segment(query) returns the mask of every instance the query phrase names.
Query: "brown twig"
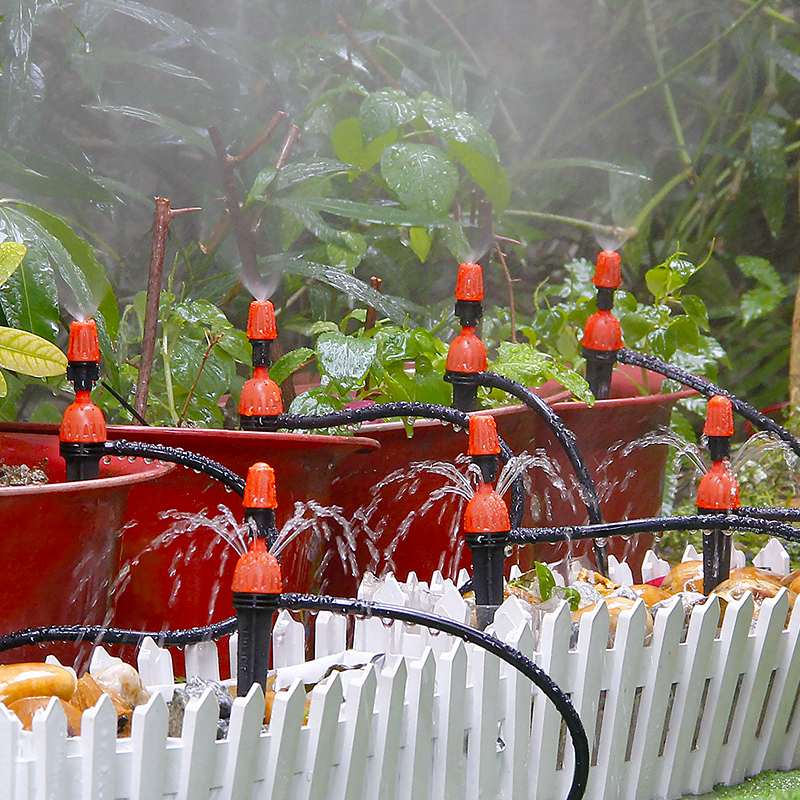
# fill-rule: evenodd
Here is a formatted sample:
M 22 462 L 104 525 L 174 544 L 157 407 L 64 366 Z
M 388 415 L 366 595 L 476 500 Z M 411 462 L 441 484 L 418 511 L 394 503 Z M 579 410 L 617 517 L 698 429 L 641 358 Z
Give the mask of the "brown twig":
M 217 344 L 225 338 L 225 333 L 220 333 L 212 338 L 206 333 L 208 344 L 201 361 L 200 366 L 192 384 L 178 420 L 178 427 L 182 426 L 186 414 L 191 400 L 207 361 L 210 356 L 213 349 Z
M 350 44 L 373 68 L 380 76 L 385 83 L 392 88 L 399 88 L 396 81 L 377 60 L 368 47 L 361 41 L 339 13 L 335 13 L 334 16 L 339 26 L 345 34 Z
M 483 78 L 487 77 L 489 73 L 476 52 L 452 21 L 432 0 L 424 0 L 427 6 L 438 16 L 440 20 L 467 53 Z M 498 107 L 513 138 L 520 142 L 522 138 L 508 111 L 503 100 L 498 97 Z
M 293 122 L 290 126 L 279 153 L 274 163 L 275 169 L 280 169 L 284 164 L 293 146 L 297 139 L 301 129 L 295 124 Z
M 174 217 L 189 211 L 201 210 L 196 208 L 171 209 L 169 199 L 155 198 L 156 206 L 152 247 L 147 289 L 145 316 L 143 328 L 142 351 L 140 359 L 134 407 L 136 411 L 141 417 L 145 417 L 154 357 L 157 334 L 159 304 L 167 235 L 170 222 Z
M 509 298 L 510 318 L 511 332 L 510 337 L 512 342 L 517 343 L 516 319 L 515 308 L 515 301 L 513 289 L 513 284 L 515 281 L 511 277 L 504 254 L 498 242 L 495 242 L 494 249 L 503 268 L 508 288 Z
M 372 306 L 368 306 L 365 321 L 364 329 L 369 330 L 375 327 L 377 316 L 377 310 Z M 370 281 L 370 286 L 378 292 L 380 292 L 382 284 L 382 279 L 373 275 Z
M 286 117 L 286 113 L 282 111 L 278 111 L 264 130 L 251 144 L 250 146 L 237 156 L 231 156 L 233 164 L 238 164 L 245 161 L 267 142 L 271 134 L 282 120 Z

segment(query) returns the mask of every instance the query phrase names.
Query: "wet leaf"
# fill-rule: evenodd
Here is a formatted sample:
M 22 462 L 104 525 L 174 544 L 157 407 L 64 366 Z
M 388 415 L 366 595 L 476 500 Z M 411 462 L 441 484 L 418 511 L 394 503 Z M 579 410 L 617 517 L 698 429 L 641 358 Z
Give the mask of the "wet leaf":
M 276 383 L 280 385 L 292 374 L 315 358 L 315 352 L 308 348 L 303 347 L 290 351 L 277 360 L 269 369 L 270 376 Z
M 410 143 L 395 144 L 386 150 L 381 157 L 381 172 L 389 188 L 396 193 L 402 204 L 413 211 L 438 215 L 446 213 L 454 198 L 458 183 L 458 171 L 441 150 L 433 146 Z
M 6 327 L 0 327 L 0 367 L 16 372 L 37 377 L 53 376 L 62 374 L 66 371 L 67 362 L 66 357 L 62 351 L 54 345 L 42 338 L 28 332 Z
M 455 141 L 450 141 L 450 153 L 453 158 L 461 162 L 468 171 L 473 179 L 484 192 L 492 204 L 496 214 L 501 215 L 509 204 L 511 192 L 510 184 L 504 171 L 499 164 L 471 146 Z
M 463 112 L 457 112 L 445 103 L 427 94 L 423 94 L 420 99 L 423 117 L 435 132 L 450 142 L 456 142 L 467 145 L 480 153 L 492 163 L 499 164 L 499 154 L 495 140 L 484 126 L 476 119 L 470 115 Z
M 370 93 L 363 101 L 360 110 L 361 131 L 365 140 L 370 141 L 378 137 L 384 136 L 415 119 L 419 114 L 417 102 L 400 90 L 389 88 Z
M 772 119 L 764 117 L 752 121 L 750 127 L 750 142 L 755 164 L 755 172 L 761 206 L 773 237 L 777 237 L 781 230 L 785 214 L 787 194 L 787 177 L 788 169 L 786 160 L 784 140 L 785 130 Z
M 341 410 L 344 406 L 344 401 L 329 394 L 322 389 L 315 388 L 297 395 L 290 405 L 288 412 L 293 414 L 310 415 L 323 415 Z
M 355 166 L 363 170 L 369 170 L 378 163 L 385 148 L 395 142 L 399 132 L 395 129 L 373 139 L 365 148 L 364 144 L 360 118 L 353 117 L 342 120 L 336 125 L 331 133 L 331 139 L 336 155 L 341 161 Z
M 339 174 L 343 174 L 352 170 L 351 165 L 334 159 L 321 158 L 312 161 L 291 163 L 278 170 L 273 189 L 279 191 L 290 187 L 307 180 Z
M 395 227 L 440 227 L 447 228 L 458 227 L 453 220 L 439 215 L 415 213 L 393 206 L 363 203 L 342 199 L 317 197 L 276 198 L 273 203 L 289 210 L 306 209 L 327 213 L 361 222 L 388 225 Z
M 320 335 L 316 345 L 317 363 L 320 373 L 328 377 L 345 393 L 361 386 L 375 358 L 377 351 L 377 343 L 371 339 L 349 337 L 337 332 L 331 332 Z
M 434 73 L 436 81 L 442 95 L 455 109 L 463 111 L 466 103 L 467 91 L 463 65 L 458 57 L 453 51 L 448 49 L 439 54 L 434 63 Z
M 12 242 L 4 242 L 0 244 L 0 285 L 4 284 L 15 270 L 19 267 L 23 260 L 27 251 L 27 247 L 23 244 Z
M 432 240 L 430 235 L 425 228 L 414 227 L 409 230 L 409 245 L 420 261 L 424 263 L 430 251 Z

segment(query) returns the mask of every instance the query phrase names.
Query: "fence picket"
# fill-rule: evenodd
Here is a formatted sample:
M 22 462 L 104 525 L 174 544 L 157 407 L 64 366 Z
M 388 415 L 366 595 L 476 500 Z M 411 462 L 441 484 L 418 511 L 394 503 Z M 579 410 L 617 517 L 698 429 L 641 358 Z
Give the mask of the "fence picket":
M 693 608 L 685 643 L 680 644 L 675 676 L 677 683 L 660 772 L 654 785 L 656 796 L 665 798 L 680 797 L 687 782 L 685 772 L 702 695 L 711 648 L 716 633 L 719 616 L 719 599 L 714 595 L 710 600 Z
M 728 604 L 719 635 L 712 645 L 712 658 L 709 665 L 709 689 L 706 695 L 701 726 L 695 736 L 697 743 L 692 764 L 687 773 L 687 790 L 697 794 L 710 791 L 718 780 L 720 756 L 727 727 L 726 723 L 739 681 L 740 669 L 752 618 L 752 601 L 748 604 L 743 597 L 742 600 Z
M 470 645 L 468 649 L 469 661 L 468 682 L 472 688 L 472 702 L 467 709 L 469 733 L 466 770 L 466 797 L 470 800 L 496 796 L 499 780 L 497 757 L 499 659 L 486 651 Z
M 421 658 L 410 663 L 408 670 L 408 678 L 406 696 L 406 706 L 405 743 L 400 760 L 400 773 L 403 777 L 399 789 L 398 800 L 424 800 L 428 795 L 431 773 L 431 745 L 433 729 L 433 713 L 436 666 L 432 650 L 427 647 Z
M 361 676 L 352 680 L 347 690 L 346 705 L 344 712 L 344 739 L 342 749 L 342 758 L 337 770 L 334 789 L 331 794 L 331 800 L 360 800 L 363 796 L 364 781 L 371 729 L 371 724 L 377 686 L 377 680 L 373 666 L 369 664 L 362 672 Z
M 83 800 L 113 800 L 114 793 L 116 757 L 108 757 L 116 751 L 117 723 L 117 715 L 110 697 L 103 693 L 95 706 L 85 711 L 82 716 L 80 744 L 81 748 L 82 796 Z
M 603 796 L 609 800 L 627 800 L 622 790 L 626 787 L 625 745 L 630 725 L 637 681 L 635 677 L 641 673 L 646 618 L 647 612 L 642 601 L 638 600 L 633 608 L 620 614 L 613 649 L 607 654 L 608 674 L 605 684 L 606 696 L 602 719 L 602 728 L 597 750 L 596 765 L 593 770 L 595 783 L 604 787 Z
M 225 746 L 227 760 L 224 771 L 225 779 L 223 783 L 221 795 L 222 800 L 251 800 L 256 751 L 260 743 L 259 735 L 264 719 L 265 701 L 263 692 L 259 684 L 253 683 L 245 698 L 237 697 L 234 701 L 231 713 L 229 730 Z
M 300 678 L 295 678 L 288 690 L 279 692 L 274 697 L 267 741 L 268 745 L 264 765 L 257 774 L 264 778 L 257 796 L 261 800 L 289 800 L 295 773 L 299 767 L 299 749 L 300 734 L 305 714 L 306 698 L 304 687 Z
M 67 729 L 65 713 L 58 698 L 52 696 L 46 710 L 36 710 L 32 723 L 33 737 L 35 792 L 35 800 L 57 800 L 68 795 L 70 787 L 62 780 L 62 774 L 65 770 Z
M 467 659 L 466 648 L 460 640 L 450 639 L 452 646 L 450 650 L 439 657 L 436 678 L 439 694 L 438 715 L 435 721 L 437 733 L 434 745 L 433 760 L 434 764 L 431 797 L 435 800 L 461 800 L 465 795 L 464 776 L 464 722 L 466 701 Z
M 166 764 L 166 742 L 169 712 L 162 695 L 154 693 L 146 705 L 135 708 L 133 714 L 131 736 L 132 753 L 131 784 L 131 800 L 161 800 L 164 792 L 164 772 Z
M 290 613 L 282 609 L 277 615 L 274 625 L 272 639 L 273 665 L 276 669 L 303 663 L 305 659 L 305 629 L 302 623 L 293 619 Z
M 327 611 L 322 611 L 317 615 L 314 632 L 315 659 L 341 652 L 346 649 L 347 621 L 344 616 Z
M 208 796 L 210 790 L 216 762 L 216 750 L 215 746 L 219 709 L 219 705 L 212 690 L 207 688 L 200 698 L 192 698 L 186 706 L 181 737 L 182 752 L 177 800 L 194 800 Z
M 185 648 L 184 653 L 186 672 L 186 677 L 197 676 L 205 679 L 219 681 L 220 677 L 218 652 L 216 642 L 208 641 L 189 645 Z
M 559 781 L 559 753 L 563 736 L 568 738 L 557 709 L 537 688 L 533 693 L 532 719 L 530 741 L 528 746 L 530 767 L 529 772 L 530 794 L 538 800 L 554 800 Z M 540 643 L 536 659 L 537 663 L 567 693 L 571 692 L 573 684 L 569 679 L 569 646 L 572 624 L 570 609 L 565 602 L 561 602 L 555 611 L 544 616 L 540 630 Z M 563 745 L 567 751 L 571 747 L 565 739 Z
M 626 797 L 645 800 L 655 796 L 654 784 L 660 761 L 659 753 L 665 734 L 664 729 L 671 690 L 677 671 L 677 663 L 685 615 L 680 598 L 676 598 L 669 607 L 660 610 L 655 614 L 653 635 L 644 662 L 639 714 L 635 736 L 632 743 Z
M 743 683 L 739 705 L 729 741 L 730 755 L 728 769 L 721 770 L 722 781 L 729 784 L 742 782 L 745 778 L 749 754 L 747 745 L 755 741 L 755 731 L 762 711 L 774 664 L 780 633 L 785 623 L 789 605 L 787 591 L 783 589 L 773 598 L 768 598 L 763 601 L 755 627 L 754 635 L 749 637 L 750 651 L 748 661 L 745 665 L 747 672 Z
M 16 714 L 8 710 L 4 704 L 0 703 L 0 800 L 16 800 L 17 794 L 17 776 L 20 766 L 18 759 L 22 726 Z
M 169 651 L 158 646 L 151 636 L 147 636 L 143 641 L 137 654 L 137 667 L 145 686 L 160 686 L 169 687 L 174 684 L 173 662 Z
M 397 766 L 404 711 L 403 707 L 407 674 L 406 664 L 403 658 L 398 656 L 389 656 L 386 660 L 386 665 L 378 677 L 378 686 L 376 698 L 376 713 L 373 720 L 374 755 L 367 767 L 364 797 L 377 798 L 381 800 L 396 800 Z
M 301 783 L 300 800 L 322 800 L 327 797 L 330 782 L 337 735 L 337 731 L 340 707 L 343 699 L 341 679 L 338 672 L 334 672 L 329 678 L 314 687 L 311 693 L 311 700 L 308 718 L 309 737 L 304 766 L 306 780 Z

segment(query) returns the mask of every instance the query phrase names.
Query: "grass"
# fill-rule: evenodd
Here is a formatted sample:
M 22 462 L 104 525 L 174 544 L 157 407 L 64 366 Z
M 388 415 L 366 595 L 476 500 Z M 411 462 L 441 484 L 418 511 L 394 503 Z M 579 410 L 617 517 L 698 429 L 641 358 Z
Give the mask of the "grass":
M 702 796 L 686 795 L 685 798 L 692 798 L 696 800 L 800 800 L 800 770 L 786 772 L 766 771 L 736 786 L 722 787 Z

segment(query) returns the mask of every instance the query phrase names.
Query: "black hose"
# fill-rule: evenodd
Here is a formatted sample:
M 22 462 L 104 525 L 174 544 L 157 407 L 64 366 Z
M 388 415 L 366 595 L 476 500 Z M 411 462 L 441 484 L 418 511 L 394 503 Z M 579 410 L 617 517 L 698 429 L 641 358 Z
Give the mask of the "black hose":
M 737 513 L 747 517 L 779 521 L 800 521 L 800 508 L 749 507 L 743 507 L 738 508 Z
M 280 608 L 295 610 L 329 611 L 341 614 L 397 620 L 438 630 L 485 649 L 523 674 L 553 702 L 566 725 L 572 741 L 575 757 L 573 778 L 567 800 L 581 800 L 587 785 L 589 766 L 589 751 L 588 740 L 578 713 L 567 697 L 548 675 L 529 658 L 511 646 L 483 632 L 445 618 L 415 610 L 367 601 L 288 593 L 278 595 L 276 605 Z M 91 639 L 92 643 L 137 644 L 147 636 L 151 636 L 162 646 L 180 646 L 218 638 L 233 632 L 237 626 L 235 617 L 213 625 L 182 631 L 140 632 L 95 626 L 60 626 L 24 630 L 0 637 L 0 652 L 24 645 L 58 641 L 77 642 Z
M 415 417 L 440 420 L 467 429 L 469 425 L 469 415 L 457 409 L 440 405 L 416 402 L 393 402 L 353 409 L 347 409 L 322 415 L 280 414 L 271 419 L 271 429 L 299 430 L 318 429 L 385 419 L 389 417 Z M 522 476 L 518 476 L 512 483 L 510 514 L 512 527 L 521 524 L 524 513 L 525 493 Z M 500 437 L 501 459 L 504 464 L 515 454 Z
M 719 514 L 717 515 L 696 515 L 628 520 L 615 522 L 609 522 L 596 526 L 570 526 L 543 528 L 512 529 L 509 536 L 510 544 L 532 544 L 542 542 L 562 542 L 566 540 L 581 540 L 607 537 L 613 535 L 631 535 L 672 530 L 746 530 L 773 535 L 791 541 L 800 542 L 800 531 L 794 527 L 764 518 L 756 518 L 735 514 Z
M 599 524 L 603 522 L 598 495 L 593 479 L 583 458 L 575 443 L 574 434 L 568 430 L 558 414 L 537 395 L 522 385 L 504 376 L 490 372 L 477 373 L 476 378 L 479 384 L 488 388 L 497 388 L 516 397 L 541 416 L 565 451 L 579 482 L 582 499 L 586 506 L 590 524 Z
M 183 449 L 141 442 L 132 442 L 122 439 L 105 442 L 105 454 L 126 457 L 137 457 L 148 458 L 176 464 L 205 473 L 212 478 L 219 481 L 242 498 L 244 494 L 245 482 L 241 477 L 218 462 L 204 456 Z
M 665 376 L 699 392 L 707 397 L 721 394 L 730 400 L 735 411 L 761 430 L 772 433 L 789 445 L 796 454 L 800 456 L 800 441 L 779 424 L 736 396 L 706 379 L 695 375 L 681 368 L 668 364 L 660 359 L 624 348 L 617 352 L 618 362 L 642 367 Z

